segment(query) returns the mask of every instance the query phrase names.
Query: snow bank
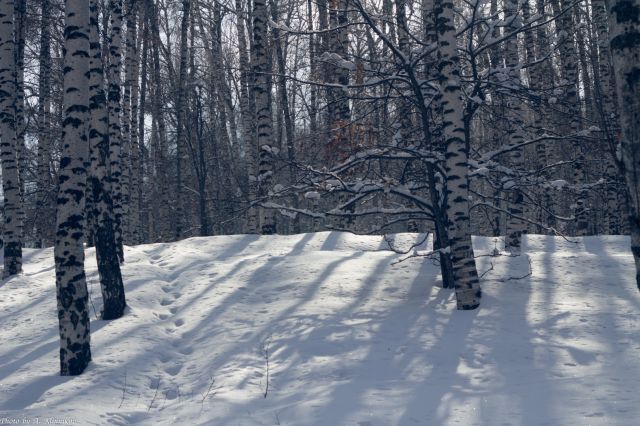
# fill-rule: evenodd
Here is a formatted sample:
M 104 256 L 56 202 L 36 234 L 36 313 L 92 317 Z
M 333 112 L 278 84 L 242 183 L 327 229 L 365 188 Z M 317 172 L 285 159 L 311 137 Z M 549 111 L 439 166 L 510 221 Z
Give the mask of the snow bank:
M 129 309 L 126 317 L 112 322 L 92 321 L 93 362 L 81 377 L 59 378 L 53 259 L 51 249 L 25 251 L 25 273 L 0 286 L 0 419 L 45 423 L 47 419 L 82 425 L 124 424 L 193 425 L 535 425 L 552 424 L 631 425 L 640 415 L 636 392 L 640 376 L 640 304 L 628 239 L 621 237 L 592 237 L 570 241 L 552 237 L 526 236 L 521 257 L 488 257 L 496 244 L 492 238 L 474 239 L 479 272 L 494 268 L 483 277 L 484 303 L 478 311 L 457 313 L 451 291 L 440 289 L 439 268 L 430 260 L 412 259 L 397 263 L 403 256 L 389 250 L 389 243 L 381 237 L 330 232 L 277 237 L 240 236 L 195 238 L 176 243 L 127 247 L 124 271 Z M 101 302 L 93 250 L 88 250 L 88 276 L 94 307 L 99 310 Z M 421 240 L 420 235 L 400 234 L 392 237 L 393 246 L 406 251 Z M 429 250 L 429 241 L 416 249 Z

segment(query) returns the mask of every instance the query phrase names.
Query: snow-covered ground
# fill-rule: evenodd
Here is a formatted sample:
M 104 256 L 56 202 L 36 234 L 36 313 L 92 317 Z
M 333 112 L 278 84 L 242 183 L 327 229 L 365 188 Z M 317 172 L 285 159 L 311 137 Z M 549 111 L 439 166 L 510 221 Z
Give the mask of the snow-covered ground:
M 52 249 L 25 251 L 24 274 L 0 286 L 0 423 L 43 424 L 54 422 L 70 424 L 257 425 L 636 425 L 640 418 L 640 295 L 635 287 L 633 262 L 626 237 L 590 237 L 569 242 L 557 237 L 527 236 L 521 257 L 477 257 L 479 272 L 490 270 L 482 280 L 484 295 L 479 311 L 457 312 L 452 292 L 440 288 L 439 269 L 432 261 L 416 258 L 397 263 L 406 256 L 394 253 L 383 238 L 326 233 L 265 237 L 245 235 L 189 239 L 178 243 L 146 245 L 126 248 L 125 278 L 129 310 L 125 318 L 110 322 L 92 321 L 92 363 L 83 375 L 73 378 L 59 378 L 57 327 Z M 88 278 L 94 307 L 99 311 L 101 302 L 93 250 L 87 250 Z M 476 255 L 488 255 L 495 245 L 492 238 L 475 238 Z M 421 240 L 418 234 L 395 235 L 395 246 L 406 247 Z

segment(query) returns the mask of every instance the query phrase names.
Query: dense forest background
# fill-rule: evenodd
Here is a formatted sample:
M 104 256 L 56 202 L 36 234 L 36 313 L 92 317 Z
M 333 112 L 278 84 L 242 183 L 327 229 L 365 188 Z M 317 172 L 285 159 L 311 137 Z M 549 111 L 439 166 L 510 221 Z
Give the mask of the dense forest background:
M 437 88 L 450 77 L 443 74 L 436 21 L 444 2 L 276 1 L 269 2 L 157 1 L 97 1 L 98 32 L 111 120 L 109 162 L 116 215 L 124 244 L 165 241 L 201 235 L 264 231 L 287 233 L 339 227 L 362 233 L 433 228 L 432 183 L 442 183 L 445 145 L 443 99 Z M 620 137 L 604 1 L 502 1 L 456 2 L 452 15 L 455 34 L 465 144 L 469 145 L 471 221 L 473 234 L 496 235 L 512 232 L 559 233 L 574 235 L 629 233 L 628 200 L 616 151 Z M 17 126 L 19 169 L 24 201 L 24 244 L 30 246 L 53 245 L 63 116 L 64 5 L 59 1 L 15 1 L 18 81 Z M 269 224 L 257 223 L 253 208 L 274 210 Z

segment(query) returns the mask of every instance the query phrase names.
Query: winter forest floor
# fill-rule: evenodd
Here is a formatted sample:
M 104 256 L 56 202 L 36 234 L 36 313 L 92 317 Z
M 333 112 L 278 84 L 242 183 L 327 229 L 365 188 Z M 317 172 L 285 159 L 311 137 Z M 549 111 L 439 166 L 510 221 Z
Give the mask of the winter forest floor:
M 0 286 L 0 423 L 41 424 L 51 420 L 80 425 L 108 424 L 213 425 L 634 425 L 640 417 L 640 299 L 627 237 L 589 237 L 571 242 L 548 236 L 527 236 L 521 257 L 478 257 L 479 273 L 492 269 L 482 280 L 484 295 L 480 310 L 457 313 L 452 291 L 440 288 L 439 269 L 433 261 L 416 258 L 395 263 L 406 256 L 394 253 L 383 238 L 326 233 L 263 237 L 245 235 L 190 239 L 176 243 L 127 247 L 124 272 L 129 308 L 125 318 L 110 322 L 96 321 L 93 308 L 100 310 L 101 300 L 93 248 L 87 251 L 88 281 L 92 299 L 92 363 L 83 375 L 73 378 L 58 377 L 58 339 L 52 249 L 25 251 L 24 274 Z M 493 238 L 475 238 L 476 255 L 488 255 L 494 247 Z M 394 235 L 395 245 L 406 248 L 422 238 L 416 234 Z

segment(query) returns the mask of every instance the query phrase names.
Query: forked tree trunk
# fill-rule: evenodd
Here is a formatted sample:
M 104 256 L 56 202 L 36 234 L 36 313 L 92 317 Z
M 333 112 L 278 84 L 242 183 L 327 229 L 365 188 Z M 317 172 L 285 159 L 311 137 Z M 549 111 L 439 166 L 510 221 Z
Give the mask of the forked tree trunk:
M 63 147 L 60 159 L 56 241 L 54 249 L 56 274 L 57 305 L 58 311 L 60 339 L 60 371 L 63 376 L 81 374 L 91 359 L 88 296 L 84 266 L 84 196 L 86 184 L 86 175 L 85 164 L 89 149 L 87 134 L 89 115 L 89 72 L 89 4 L 84 0 L 66 0 L 65 40 L 63 98 L 64 110 L 63 133 Z

